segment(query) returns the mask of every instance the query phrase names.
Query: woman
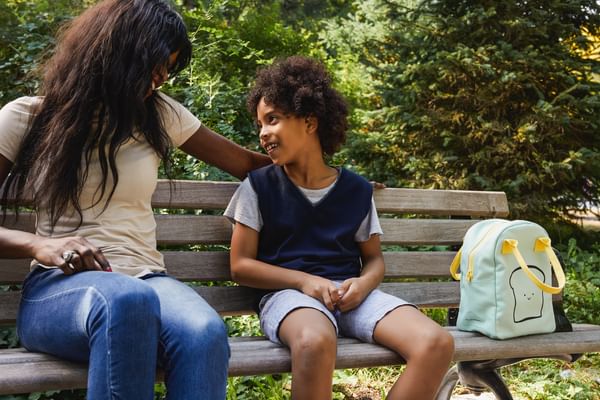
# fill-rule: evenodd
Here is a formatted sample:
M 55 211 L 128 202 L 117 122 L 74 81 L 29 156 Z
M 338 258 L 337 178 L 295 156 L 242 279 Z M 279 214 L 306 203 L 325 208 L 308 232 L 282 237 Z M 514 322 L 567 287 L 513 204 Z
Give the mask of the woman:
M 156 250 L 155 223 L 150 202 L 156 184 L 159 162 L 163 161 L 168 170 L 170 151 L 174 146 L 241 179 L 250 170 L 270 162 L 267 157 L 243 149 L 205 127 L 179 103 L 155 90 L 170 76 L 182 70 L 190 61 L 191 47 L 182 18 L 161 0 L 106 0 L 89 9 L 73 21 L 61 36 L 54 54 L 45 66 L 41 97 L 23 97 L 6 105 L 0 112 L 0 183 L 5 183 L 4 206 L 9 189 L 20 197 L 32 192 L 37 214 L 37 235 L 1 229 L 0 248 L 3 257 L 33 257 L 32 271 L 24 283 L 17 327 L 21 344 L 29 350 L 49 353 L 69 360 L 89 362 L 88 399 L 152 399 L 156 366 L 164 368 L 168 399 L 224 399 L 229 355 L 226 330 L 220 316 L 188 286 L 166 275 L 161 254 Z

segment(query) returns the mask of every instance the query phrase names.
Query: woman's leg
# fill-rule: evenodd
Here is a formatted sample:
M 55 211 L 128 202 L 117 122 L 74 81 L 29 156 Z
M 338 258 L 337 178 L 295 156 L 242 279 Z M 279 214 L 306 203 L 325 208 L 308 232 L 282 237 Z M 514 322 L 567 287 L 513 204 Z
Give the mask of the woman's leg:
M 223 321 L 216 311 L 189 286 L 166 275 L 153 275 L 145 279 L 146 283 L 154 289 L 160 300 L 161 322 L 159 353 L 159 363 L 165 370 L 165 381 L 167 388 L 167 399 L 172 400 L 210 399 L 212 400 L 225 399 L 229 351 L 227 330 Z
M 407 363 L 405 370 L 388 393 L 387 399 L 391 400 L 410 399 L 433 399 L 446 372 L 452 359 L 454 348 L 453 338 L 446 330 L 411 306 L 403 306 L 392 311 L 379 321 L 375 328 L 373 337 L 376 342 L 395 351 L 405 359 Z
M 110 399 L 139 400 L 150 400 L 154 398 L 154 385 L 160 316 L 158 298 L 150 287 L 140 280 L 117 273 L 87 271 L 68 276 L 59 270 L 44 270 L 38 267 L 25 282 L 17 321 L 19 337 L 23 346 L 30 350 L 48 353 L 63 358 L 80 362 L 89 361 L 88 384 L 88 400 Z
M 332 399 L 332 378 L 335 365 L 337 346 L 337 340 L 336 329 L 328 317 L 320 311 L 312 308 L 298 308 L 287 315 L 281 324 L 279 330 L 279 339 L 290 348 L 292 364 L 292 400 Z

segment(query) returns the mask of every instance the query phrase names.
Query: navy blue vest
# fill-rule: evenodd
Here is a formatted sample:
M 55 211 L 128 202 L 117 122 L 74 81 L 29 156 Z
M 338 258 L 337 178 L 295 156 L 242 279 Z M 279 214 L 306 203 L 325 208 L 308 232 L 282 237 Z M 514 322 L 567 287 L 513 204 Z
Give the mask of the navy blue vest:
M 248 177 L 258 197 L 259 207 L 264 224 L 259 236 L 258 259 L 273 265 L 294 269 L 335 280 L 342 280 L 360 275 L 361 267 L 360 250 L 354 238 L 356 232 L 371 208 L 372 190 L 371 184 L 363 178 L 345 169 L 341 169 L 340 175 L 334 186 L 321 201 L 313 205 L 286 175 L 282 167 L 271 165 L 251 172 Z

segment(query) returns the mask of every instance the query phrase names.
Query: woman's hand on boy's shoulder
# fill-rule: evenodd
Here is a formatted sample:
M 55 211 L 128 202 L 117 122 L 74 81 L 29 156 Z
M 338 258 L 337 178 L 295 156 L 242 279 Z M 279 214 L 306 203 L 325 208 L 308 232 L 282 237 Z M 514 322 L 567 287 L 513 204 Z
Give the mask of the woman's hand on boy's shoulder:
M 386 187 L 387 186 L 383 183 L 378 182 L 374 181 L 370 181 L 370 182 L 373 187 L 373 189 L 379 190 L 380 189 L 385 189 Z

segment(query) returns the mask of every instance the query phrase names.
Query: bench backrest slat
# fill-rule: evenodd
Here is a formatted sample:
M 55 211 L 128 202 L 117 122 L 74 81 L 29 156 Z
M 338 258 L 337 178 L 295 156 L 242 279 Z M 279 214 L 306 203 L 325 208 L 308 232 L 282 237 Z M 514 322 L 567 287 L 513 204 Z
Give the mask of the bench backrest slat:
M 477 217 L 506 217 L 508 213 L 508 206 L 506 197 L 503 192 L 491 192 L 392 188 L 382 190 L 374 190 L 374 197 L 379 213 L 386 213 L 438 215 L 458 215 Z M 152 199 L 153 206 L 157 208 L 190 209 L 224 209 L 239 183 L 235 182 L 192 181 L 178 180 L 171 181 L 159 180 Z
M 163 251 L 166 266 L 170 274 L 178 279 L 185 281 L 225 281 L 230 280 L 229 258 L 229 251 Z M 432 278 L 449 277 L 449 266 L 455 254 L 454 252 L 434 251 L 436 252 L 418 251 L 409 252 L 401 251 L 390 251 L 384 253 L 386 269 L 385 277 L 389 279 L 418 277 L 423 278 Z M 30 269 L 30 259 L 0 259 L 2 283 L 17 284 L 21 283 Z
M 460 244 L 467 229 L 478 220 L 444 219 L 401 219 L 381 218 L 381 224 L 384 234 L 381 239 L 382 244 L 387 245 L 453 245 Z M 224 216 L 202 215 L 184 215 L 160 214 L 155 216 L 157 224 L 157 244 L 162 245 L 208 244 L 209 245 L 228 244 L 231 236 L 232 226 Z M 35 229 L 35 219 L 30 213 L 20 213 L 18 221 L 14 222 L 15 218 L 12 214 L 7 216 L 7 222 L 4 226 L 31 232 Z
M 459 299 L 459 288 L 457 282 L 441 282 L 429 283 L 425 282 L 387 283 L 383 282 L 380 287 L 384 291 L 398 296 L 420 307 L 442 307 L 457 306 Z M 236 286 L 216 287 L 199 286 L 195 288 L 202 296 L 210 304 L 220 313 L 224 315 L 232 315 L 249 314 L 254 312 L 253 307 L 256 297 L 256 292 L 249 288 Z M 1 292 L 0 297 L 0 324 L 9 324 L 14 323 L 20 296 L 18 292 Z

